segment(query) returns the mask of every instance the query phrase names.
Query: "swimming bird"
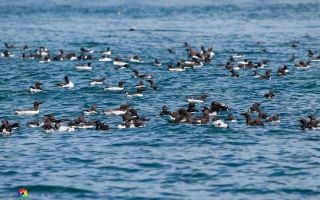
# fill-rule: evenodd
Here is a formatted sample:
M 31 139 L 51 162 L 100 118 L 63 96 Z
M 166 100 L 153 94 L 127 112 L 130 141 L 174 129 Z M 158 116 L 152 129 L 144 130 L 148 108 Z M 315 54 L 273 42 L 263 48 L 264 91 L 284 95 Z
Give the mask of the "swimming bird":
M 314 115 L 307 116 L 311 119 L 310 120 L 309 124 L 311 124 L 311 122 L 315 121 L 315 123 L 320 124 L 320 121 L 316 119 L 316 116 L 315 115 Z
M 189 102 L 187 112 L 192 113 L 200 112 L 195 108 L 195 102 Z
M 92 69 L 91 62 L 88 62 L 87 65 L 77 65 L 76 68 L 82 70 L 91 70 Z
M 280 122 L 279 115 L 280 114 L 276 114 L 271 118 L 267 119 L 266 122 L 271 123 L 279 123 Z
M 118 86 L 110 86 L 104 87 L 104 90 L 111 90 L 116 91 L 123 90 L 124 89 L 123 84 L 127 83 L 126 82 L 120 81 L 118 84 Z
M 251 118 L 251 114 L 248 112 L 244 113 L 242 113 L 240 114 L 246 117 L 246 125 L 249 126 L 264 126 L 264 124 L 261 120 L 261 118 L 257 117 L 256 119 L 252 120 Z
M 320 60 L 320 55 L 315 58 L 310 60 L 313 62 L 319 62 Z
M 42 126 L 43 128 L 43 132 L 48 133 L 55 133 L 56 132 L 55 128 L 52 127 L 52 123 L 51 122 L 47 122 Z
M 306 64 L 303 60 L 300 60 L 298 64 L 295 64 L 295 68 L 298 69 L 305 69 L 310 67 L 310 62 L 312 61 L 308 61 Z
M 266 52 L 267 52 L 267 49 L 264 49 L 261 51 Z
M 98 113 L 96 105 L 93 105 L 92 104 L 91 109 L 87 109 L 83 110 L 83 113 L 86 115 L 97 114 Z
M 94 51 L 95 50 L 88 50 L 83 47 L 82 48 L 81 46 L 80 51 L 85 52 L 92 54 Z
M 116 58 L 114 60 L 113 65 L 120 66 L 129 65 L 129 63 L 127 62 L 122 61 L 121 57 L 120 56 L 116 56 Z
M 107 56 L 103 55 L 105 56 L 101 56 L 103 57 L 98 60 L 101 62 L 105 62 L 112 61 L 111 56 L 109 55 Z
M 218 116 L 214 116 L 213 119 L 213 121 L 212 126 L 214 127 L 229 128 L 229 124 L 221 120 Z
M 94 121 L 95 120 L 91 119 L 87 122 L 85 122 L 85 121 L 78 124 L 77 127 L 77 128 L 81 129 L 94 128 Z
M 158 89 L 160 88 L 154 85 L 154 81 L 152 80 L 148 80 L 146 81 L 150 83 L 150 87 L 148 88 L 153 89 Z
M 286 77 L 286 71 L 281 68 L 283 70 L 278 71 L 280 70 L 278 68 L 277 75 L 280 77 Z
M 234 118 L 233 114 L 229 113 L 231 114 L 228 114 L 228 116 L 225 120 L 225 121 L 232 122 L 237 122 L 236 118 Z
M 135 86 L 137 88 L 141 87 L 145 87 L 145 85 L 143 81 L 141 79 L 138 85 L 137 83 Z
M 68 76 L 65 76 L 64 79 L 65 79 L 65 83 L 57 83 L 57 86 L 60 87 L 69 87 L 70 88 L 74 86 L 74 85 L 70 80 L 69 82 Z
M 20 58 L 22 59 L 26 58 L 26 56 L 24 52 Z
M 105 122 L 102 123 L 101 121 L 97 121 L 95 122 L 96 124 L 96 130 L 110 130 L 110 126 L 104 124 Z
M 289 59 L 292 61 L 295 61 L 296 59 L 295 55 L 291 55 L 293 56 Z
M 135 127 L 134 124 L 129 121 L 125 121 L 127 122 L 123 122 L 121 123 L 116 125 L 118 129 L 130 128 L 134 128 Z
M 186 119 L 186 122 L 189 124 L 195 124 L 197 125 L 206 124 L 210 121 L 208 119 L 204 118 L 200 120 L 192 118 L 191 114 L 190 116 L 189 114 Z
M 176 112 L 170 113 L 169 117 L 170 117 L 169 121 L 176 123 L 185 122 L 188 115 L 188 113 L 186 109 L 185 108 L 181 108 Z
M 218 113 L 218 111 L 214 110 L 210 110 L 208 107 L 204 106 L 202 107 L 201 108 L 201 109 L 203 113 L 207 110 L 208 111 L 210 116 L 216 116 Z
M 270 72 L 272 71 L 268 69 L 265 71 L 265 74 L 267 75 L 258 77 L 260 79 L 271 79 Z
M 159 62 L 159 61 L 156 57 L 155 60 L 154 65 L 157 66 L 161 66 L 161 62 Z
M 312 121 L 311 123 L 308 123 L 306 119 L 301 119 L 299 120 L 298 120 L 301 124 L 300 128 L 303 130 L 311 130 L 318 129 L 318 125 L 316 121 Z
M 42 90 L 40 86 L 41 85 L 43 84 L 41 82 L 37 82 L 36 81 L 35 86 L 30 86 L 29 88 L 29 92 L 34 93 L 39 92 L 43 91 Z
M 15 55 L 10 52 L 6 50 L 4 50 L 1 54 L 2 57 L 15 57 L 13 56 Z
M 165 104 L 162 108 L 162 112 L 158 115 L 162 116 L 167 115 L 171 115 L 171 114 L 170 110 L 169 112 L 167 107 Z
M 8 120 L 4 119 L 2 122 L 2 124 L 0 128 L 0 133 L 5 136 L 7 136 L 11 135 L 13 131 L 12 128 L 11 128 L 9 123 Z
M 77 57 L 75 53 L 68 53 L 70 54 L 66 54 L 64 58 L 64 59 L 71 60 L 77 60 Z
M 127 111 L 131 105 L 132 104 L 121 104 L 119 108 L 115 108 L 104 110 L 103 111 L 104 114 L 109 115 L 113 114 L 116 115 L 124 115 Z
M 314 55 L 313 51 L 311 50 L 306 50 L 308 51 L 308 55 L 309 57 L 313 57 Z
M 169 53 L 171 54 L 175 54 L 175 53 L 172 49 L 168 49 Z
M 135 78 L 150 78 L 148 79 L 153 78 L 153 76 L 148 74 L 139 75 L 139 71 L 137 70 L 133 70 L 133 71 L 135 74 Z
M 259 110 L 258 113 L 259 111 L 258 117 L 260 117 L 262 119 L 269 119 L 269 116 L 266 114 L 265 114 L 263 110 Z
M 294 43 L 292 43 L 291 46 L 292 47 L 294 48 L 298 46 Z
M 44 63 L 51 62 L 50 57 L 50 55 L 46 55 L 43 59 L 39 60 L 39 63 Z
M 104 84 L 105 78 L 103 77 L 97 80 L 91 80 L 89 81 L 89 85 L 93 85 L 100 84 L 98 85 Z
M 129 31 L 135 31 L 136 29 L 136 27 L 134 26 L 130 28 Z
M 99 52 L 98 54 L 109 55 L 111 55 L 111 51 L 109 47 L 106 47 L 108 48 L 104 51 Z
M 140 60 L 139 56 L 137 55 L 134 56 L 129 59 L 130 62 L 142 63 L 145 61 Z
M 212 101 L 211 105 L 210 106 L 210 110 L 213 111 L 226 111 L 228 110 L 228 106 L 224 104 L 220 104 L 220 103 L 216 101 Z
M 260 76 L 258 71 L 256 70 L 255 69 L 254 74 L 251 75 L 254 77 L 259 78 Z
M 188 97 L 184 98 L 187 100 L 185 101 L 192 102 L 198 102 L 202 103 L 205 102 L 206 98 L 210 96 L 206 94 L 202 94 L 200 98 L 192 97 Z
M 232 73 L 231 77 L 239 77 L 239 73 L 238 75 L 234 69 L 230 70 L 231 74 Z
M 39 127 L 40 126 L 39 121 L 40 120 L 35 120 L 32 122 L 28 122 L 26 125 L 26 126 L 34 128 L 35 127 Z
M 260 44 L 259 40 L 258 42 L 255 43 L 255 46 L 259 46 Z
M 59 50 L 59 54 L 54 57 L 53 60 L 62 61 L 64 58 L 63 53 L 64 55 L 64 51 L 61 49 Z
M 185 71 L 185 65 L 181 65 L 179 61 L 177 65 L 178 66 L 173 66 L 170 64 L 168 64 L 168 70 L 171 71 Z
M 5 47 L 8 49 L 16 49 L 17 47 L 12 45 L 10 46 L 6 43 L 4 43 Z
M 76 128 L 74 127 L 65 126 L 61 126 L 60 123 L 55 123 L 55 128 L 57 132 L 72 132 L 76 130 Z
M 262 104 L 259 103 L 254 103 L 253 106 L 248 109 L 248 112 L 259 112 L 260 110 L 259 106 Z
M 34 115 L 39 114 L 39 108 L 38 106 L 43 103 L 40 103 L 42 102 L 36 101 L 34 103 L 34 108 L 32 109 L 13 109 L 15 110 L 15 114 L 20 115 Z
M 184 42 L 184 46 L 189 46 L 188 43 L 189 42 Z
M 27 51 L 29 50 L 29 47 L 26 45 L 22 48 Z
M 139 96 L 139 97 L 143 96 L 142 91 L 144 91 L 143 88 L 137 88 L 137 92 L 135 93 L 128 93 L 126 90 L 125 93 L 126 97 L 134 97 Z
M 272 90 L 268 90 L 270 91 L 263 96 L 266 98 L 275 98 L 276 97 L 274 93 L 274 90 L 270 89 Z

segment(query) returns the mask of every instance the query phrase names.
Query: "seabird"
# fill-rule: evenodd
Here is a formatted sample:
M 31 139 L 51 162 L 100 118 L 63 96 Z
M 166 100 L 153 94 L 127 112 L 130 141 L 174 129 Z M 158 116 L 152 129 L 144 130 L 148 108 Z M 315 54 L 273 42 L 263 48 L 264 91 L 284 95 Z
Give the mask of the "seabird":
M 103 110 L 103 113 L 107 115 L 112 115 L 110 114 L 119 115 L 124 115 L 131 105 L 129 104 L 121 104 L 119 108 L 115 108 L 111 109 Z
M 32 109 L 13 109 L 15 110 L 15 114 L 20 115 L 34 115 L 39 114 L 39 108 L 38 106 L 42 103 L 38 101 L 35 101 L 34 104 L 34 108 Z
M 160 88 L 154 85 L 154 81 L 152 80 L 148 80 L 146 81 L 150 83 L 150 87 L 148 88 L 153 89 L 158 89 Z
M 266 98 L 275 98 L 276 97 L 273 90 L 272 89 L 268 91 L 270 92 L 268 93 L 267 93 L 263 96 Z
M 123 90 L 124 89 L 123 84 L 127 83 L 126 82 L 120 81 L 118 84 L 118 86 L 114 86 L 104 87 L 104 90 L 111 90 L 116 91 Z
M 167 115 L 171 115 L 171 114 L 170 110 L 169 112 L 167 107 L 165 104 L 162 108 L 162 112 L 158 115 L 162 116 Z
M 139 75 L 139 71 L 137 70 L 133 70 L 133 71 L 135 74 L 135 78 L 153 78 L 153 76 L 148 74 Z
M 219 118 L 218 116 L 214 116 L 213 119 L 212 127 L 213 126 L 214 127 L 229 128 L 229 127 L 228 123 L 226 123 Z
M 89 85 L 92 85 L 101 84 L 99 85 L 104 84 L 105 78 L 103 78 L 105 77 L 101 78 L 97 80 L 93 80 L 89 81 Z
M 195 102 L 189 102 L 187 112 L 191 113 L 195 113 L 199 112 L 195 107 Z
M 267 122 L 272 123 L 276 123 L 280 122 L 279 118 L 279 114 L 275 114 L 272 118 L 267 119 L 266 123 Z
M 144 91 L 143 88 L 137 88 L 137 92 L 135 93 L 128 93 L 126 90 L 125 93 L 126 97 L 133 97 L 138 96 L 140 96 L 138 97 L 143 96 L 142 91 Z
M 57 83 L 57 86 L 60 87 L 73 87 L 74 85 L 70 80 L 69 82 L 68 76 L 65 76 L 64 79 L 65 79 L 65 83 Z
M 232 122 L 237 122 L 236 118 L 234 118 L 233 114 L 228 114 L 228 116 L 225 120 L 225 121 Z
M 188 97 L 184 98 L 187 100 L 185 101 L 192 102 L 198 102 L 202 103 L 205 102 L 206 98 L 210 95 L 204 94 L 199 98 L 192 97 Z
M 42 90 L 40 86 L 41 85 L 43 84 L 41 82 L 37 82 L 36 81 L 35 86 L 30 86 L 29 88 L 29 92 L 34 93 L 39 92 L 43 91 Z
M 98 113 L 96 105 L 93 105 L 92 104 L 91 109 L 87 109 L 83 110 L 83 113 L 86 115 L 97 114 Z

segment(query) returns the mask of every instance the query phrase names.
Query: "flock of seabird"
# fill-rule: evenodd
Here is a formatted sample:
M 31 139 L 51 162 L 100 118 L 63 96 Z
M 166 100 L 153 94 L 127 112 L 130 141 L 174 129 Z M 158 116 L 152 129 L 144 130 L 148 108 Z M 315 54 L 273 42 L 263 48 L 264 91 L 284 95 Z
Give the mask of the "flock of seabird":
M 201 124 L 209 124 L 212 120 L 212 127 L 228 128 L 230 123 L 238 122 L 230 112 L 227 118 L 222 120 L 218 115 L 219 112 L 228 111 L 228 106 L 215 101 L 211 103 L 210 108 L 204 106 L 200 109 L 204 114 L 195 118 L 191 115 L 198 112 L 195 103 L 204 103 L 209 95 L 204 94 L 199 97 L 186 97 L 185 100 L 189 103 L 188 108 L 180 108 L 175 112 L 169 111 L 166 105 L 163 106 L 160 116 L 169 116 L 169 122 L 176 123 Z M 82 114 L 75 120 L 63 119 L 57 119 L 51 114 L 45 114 L 42 124 L 37 120 L 27 123 L 27 127 L 41 127 L 45 133 L 51 133 L 93 128 L 97 130 L 110 130 L 110 126 L 106 125 L 105 122 L 90 120 L 87 122 Z M 188 60 L 183 59 L 175 65 L 168 64 L 168 71 L 184 71 L 188 68 L 193 68 L 202 67 L 205 63 L 209 63 L 214 55 L 212 46 L 207 50 L 202 46 L 200 53 L 194 49 L 186 42 L 183 44 L 187 47 Z M 131 104 L 123 104 L 116 108 L 108 109 L 101 111 L 107 115 L 118 115 L 123 117 L 122 122 L 118 123 L 116 128 L 124 128 L 145 127 L 144 121 L 148 121 L 148 119 L 139 116 L 136 109 L 130 108 Z M 239 54 L 230 56 L 226 64 L 217 64 L 221 67 L 224 67 L 231 72 L 231 77 L 237 78 L 241 76 L 236 72 L 241 69 L 254 69 L 267 67 L 268 63 L 267 59 L 261 62 L 255 63 L 247 59 L 241 60 L 235 60 L 235 58 L 242 58 L 246 56 L 240 53 Z M 280 123 L 279 114 L 270 117 L 259 108 L 260 103 L 254 103 L 245 113 L 241 113 L 246 119 L 246 126 L 264 126 L 264 122 L 269 123 Z M 88 60 L 87 65 L 76 65 L 76 69 L 83 70 L 92 70 L 92 60 L 97 59 L 92 56 L 94 50 L 87 49 L 80 47 L 81 54 L 78 56 L 74 53 L 65 54 L 63 50 L 59 50 L 59 54 L 52 58 L 57 61 L 66 60 L 76 60 L 83 61 Z M 42 46 L 38 49 L 36 49 L 34 54 L 26 55 L 24 52 L 20 59 L 39 59 L 38 63 L 44 63 L 51 62 L 51 58 L 50 54 L 47 48 Z M 113 61 L 114 69 L 129 68 L 130 62 L 139 63 L 145 62 L 140 59 L 138 55 L 134 56 L 123 60 L 120 56 L 116 56 Z M 309 115 L 310 121 L 303 119 L 298 120 L 301 124 L 301 130 L 317 129 L 319 122 L 314 115 Z M 18 123 L 10 124 L 7 119 L 3 119 L 0 129 L 1 134 L 6 136 L 11 134 L 14 129 L 21 128 Z M 41 102 L 35 101 L 32 109 L 14 109 L 15 115 L 38 115 Z M 312 61 L 320 61 L 320 55 L 315 58 L 312 50 L 308 50 L 308 56 L 313 58 L 306 62 L 301 61 L 293 66 L 298 69 L 309 68 Z M 150 84 L 149 89 L 156 90 L 160 88 L 152 81 L 153 76 L 149 74 L 140 74 L 138 70 L 133 70 L 135 78 L 146 79 Z M 126 97 L 142 97 L 145 85 L 142 80 L 134 87 L 138 88 L 136 92 L 124 92 Z M 97 52 L 103 56 L 97 60 L 100 62 L 112 62 L 111 51 L 109 47 L 105 51 Z M 260 75 L 256 69 L 252 76 L 259 79 L 271 79 L 271 70 L 267 69 L 264 75 Z M 6 48 L 1 54 L 2 57 L 15 57 L 9 50 L 18 48 L 4 43 Z M 74 85 L 68 76 L 64 76 L 65 82 L 57 83 L 57 87 L 73 87 Z M 36 82 L 34 86 L 29 86 L 29 92 L 34 93 L 42 91 L 41 82 Z M 83 110 L 83 115 L 93 115 L 98 113 L 96 105 L 92 105 L 90 109 Z M 286 65 L 283 67 L 279 67 L 276 75 L 284 78 L 289 70 Z M 117 86 L 104 87 L 104 90 L 124 90 L 123 86 L 126 82 L 120 81 Z M 97 80 L 90 80 L 88 85 L 104 84 L 105 78 L 103 77 Z M 263 97 L 272 99 L 276 97 L 272 89 Z M 155 57 L 154 65 L 159 67 L 163 64 Z M 251 113 L 258 113 L 257 118 L 251 119 Z M 171 49 L 167 49 L 170 54 L 176 53 Z M 291 47 L 298 47 L 293 41 Z M 24 46 L 24 50 L 29 51 L 28 46 Z M 295 60 L 294 54 L 290 60 Z M 264 48 L 263 53 L 268 51 Z M 255 45 L 260 45 L 259 41 Z M 60 125 L 63 123 L 68 123 L 65 125 Z

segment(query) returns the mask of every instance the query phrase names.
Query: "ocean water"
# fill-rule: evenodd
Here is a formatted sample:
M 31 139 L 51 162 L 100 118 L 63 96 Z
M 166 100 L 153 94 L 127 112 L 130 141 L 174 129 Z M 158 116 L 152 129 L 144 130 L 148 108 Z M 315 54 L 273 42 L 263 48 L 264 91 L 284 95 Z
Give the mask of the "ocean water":
M 0 57 L 0 118 L 19 123 L 21 128 L 8 137 L 0 137 L 0 200 L 17 199 L 17 191 L 21 188 L 28 189 L 29 199 L 228 199 L 320 199 L 320 165 L 319 130 L 301 131 L 298 120 L 312 114 L 319 117 L 320 77 L 320 62 L 312 62 L 310 68 L 303 70 L 295 69 L 294 64 L 300 60 L 309 61 L 307 49 L 312 49 L 316 55 L 320 55 L 320 3 L 312 0 L 256 1 L 251 0 L 229 1 L 146 1 L 61 1 L 13 1 L 3 0 L 0 4 L 0 43 L 18 46 L 17 50 L 9 50 L 16 56 L 12 58 Z M 139 115 L 150 119 L 144 128 L 117 130 L 116 125 L 123 119 L 119 116 L 107 116 L 102 113 L 84 118 L 105 121 L 112 129 L 108 131 L 84 130 L 51 134 L 44 134 L 41 128 L 27 128 L 25 124 L 36 119 L 43 120 L 43 115 L 51 113 L 57 118 L 75 119 L 94 103 L 100 110 L 117 107 L 124 103 L 129 103 L 138 110 Z M 229 105 L 230 110 L 218 113 L 222 120 L 231 112 L 238 120 L 227 129 L 212 128 L 210 124 L 200 126 L 168 123 L 168 117 L 159 117 L 163 105 L 167 105 L 171 111 L 187 107 L 186 96 L 199 96 L 203 94 L 210 94 L 205 103 L 196 103 L 196 108 L 200 110 L 201 106 L 209 106 L 213 100 Z M 22 53 L 29 54 L 41 46 L 48 48 L 52 57 L 58 54 L 59 49 L 80 55 L 80 47 L 95 50 L 92 71 L 80 71 L 75 69 L 76 64 L 84 64 L 88 61 L 54 61 L 42 64 L 36 60 L 20 59 Z M 229 56 L 241 53 L 254 62 L 269 61 L 268 66 L 258 71 L 263 74 L 266 69 L 271 69 L 271 80 L 260 80 L 252 77 L 253 70 L 239 70 L 240 78 L 231 78 L 228 70 L 217 65 L 227 61 Z M 188 69 L 184 72 L 172 72 L 167 70 L 167 63 L 174 64 L 187 56 L 183 42 L 187 42 L 199 52 L 202 45 L 206 48 L 212 45 L 215 56 L 201 68 Z M 134 92 L 139 79 L 134 78 L 133 69 L 138 69 L 141 73 L 153 74 L 155 83 L 160 89 L 155 91 L 146 89 L 143 97 L 126 98 L 123 91 L 104 91 L 102 87 L 116 85 L 119 80 L 126 81 L 125 90 Z M 264 127 L 247 127 L 241 114 L 256 102 L 262 103 L 260 108 L 271 116 L 279 112 L 281 123 L 268 124 Z M 139 64 L 131 63 L 129 69 L 115 71 L 112 62 L 98 62 L 99 51 L 111 48 L 113 59 L 117 54 L 123 58 L 136 55 L 146 62 Z M 16 116 L 13 108 L 30 108 L 35 100 L 41 101 L 40 114 L 35 116 Z M 31 95 L 27 89 L 37 81 L 42 82 L 44 91 Z M 70 89 L 56 87 L 56 83 L 64 81 L 65 74 L 76 85 Z M 89 86 L 88 81 L 106 76 L 105 86 Z M 286 64 L 290 70 L 285 78 L 277 77 L 276 70 Z M 271 89 L 275 90 L 276 98 L 271 100 L 262 97 Z M 158 58 L 162 63 L 161 67 L 153 66 L 154 58 Z M 297 47 L 292 49 L 290 41 L 296 41 Z M 31 50 L 27 52 L 21 48 L 27 44 Z M 176 53 L 170 55 L 166 49 L 173 49 Z M 297 57 L 297 61 L 289 61 L 293 54 Z M 138 27 L 136 31 L 127 31 L 134 26 Z M 1 44 L 1 52 L 6 48 Z M 255 47 L 257 41 L 262 43 Z

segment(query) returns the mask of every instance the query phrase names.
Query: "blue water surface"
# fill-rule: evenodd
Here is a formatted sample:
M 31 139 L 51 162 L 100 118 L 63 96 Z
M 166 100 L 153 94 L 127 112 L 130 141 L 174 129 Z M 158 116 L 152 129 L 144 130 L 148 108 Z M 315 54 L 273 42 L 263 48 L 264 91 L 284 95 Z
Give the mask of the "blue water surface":
M 15 56 L 11 58 L 0 57 L 0 118 L 19 123 L 21 128 L 8 137 L 0 137 L 0 199 L 16 199 L 18 189 L 27 188 L 30 199 L 226 199 L 320 199 L 320 130 L 302 131 L 298 120 L 312 114 L 320 116 L 319 106 L 320 62 L 312 62 L 310 68 L 303 70 L 294 68 L 294 64 L 310 59 L 307 50 L 311 49 L 318 56 L 320 52 L 320 2 L 310 0 L 258 1 L 249 0 L 201 1 L 182 0 L 172 1 L 126 1 L 122 0 L 72 1 L 16 1 L 2 0 L 0 4 L 0 51 L 5 50 L 4 42 L 19 47 L 11 51 Z M 218 113 L 222 120 L 231 112 L 238 120 L 227 129 L 212 128 L 211 124 L 198 126 L 187 124 L 168 123 L 168 117 L 159 117 L 163 105 L 167 105 L 170 111 L 188 107 L 185 96 L 198 96 L 202 94 L 210 94 L 205 103 L 196 103 L 196 108 L 200 110 L 202 106 L 209 106 L 213 100 L 229 105 L 230 110 Z M 83 109 L 90 108 L 92 104 L 98 105 L 99 114 L 84 118 L 104 121 L 111 127 L 111 131 L 98 131 L 90 129 L 50 134 L 43 133 L 41 128 L 27 128 L 25 124 L 36 119 L 43 120 L 43 115 L 51 113 L 57 118 L 77 119 Z M 19 59 L 23 52 L 28 55 L 41 46 L 48 48 L 52 57 L 58 54 L 59 49 L 80 55 L 80 47 L 95 50 L 92 71 L 79 71 L 74 67 L 78 64 L 86 64 L 87 61 L 54 61 L 39 64 L 38 59 Z M 237 53 L 241 53 L 254 62 L 270 61 L 265 69 L 258 69 L 262 75 L 266 68 L 271 70 L 271 80 L 260 80 L 252 77 L 253 70 L 239 70 L 240 78 L 230 78 L 231 73 L 223 67 L 217 67 Z M 202 45 L 206 48 L 212 45 L 215 56 L 201 68 L 188 69 L 184 72 L 167 71 L 167 64 L 173 64 L 188 56 L 184 41 L 198 51 Z M 116 107 L 127 102 L 138 110 L 139 115 L 150 119 L 143 128 L 117 130 L 116 125 L 123 119 L 119 116 L 103 115 L 102 110 Z M 146 89 L 143 97 L 126 98 L 123 91 L 104 91 L 102 87 L 116 85 L 121 80 L 126 81 L 125 90 L 135 93 L 139 79 L 134 78 L 133 69 L 137 69 L 143 74 L 153 74 L 155 83 L 160 89 L 155 91 Z M 247 127 L 241 114 L 258 101 L 263 111 L 271 116 L 279 112 L 281 123 L 268 124 L 264 127 Z M 113 59 L 117 54 L 123 58 L 138 55 L 146 62 L 139 64 L 131 63 L 129 69 L 115 70 L 111 62 L 98 62 L 99 51 L 111 48 Z M 40 114 L 33 116 L 16 116 L 13 108 L 30 108 L 35 100 L 41 101 Z M 61 82 L 66 74 L 75 85 L 72 89 L 56 87 L 56 83 Z M 37 81 L 43 82 L 43 92 L 30 94 L 27 89 Z M 276 76 L 276 70 L 286 64 L 290 70 L 285 78 Z M 89 86 L 88 80 L 106 77 L 105 85 Z M 271 89 L 275 90 L 276 98 L 271 100 L 262 97 Z M 161 67 L 153 66 L 154 58 L 158 58 L 162 63 Z M 30 51 L 23 51 L 23 45 L 29 45 Z M 290 41 L 296 41 L 297 48 L 292 48 Z M 171 55 L 166 49 L 173 49 L 176 53 Z M 293 53 L 298 60 L 289 61 Z M 128 31 L 133 26 L 137 27 L 137 31 Z

